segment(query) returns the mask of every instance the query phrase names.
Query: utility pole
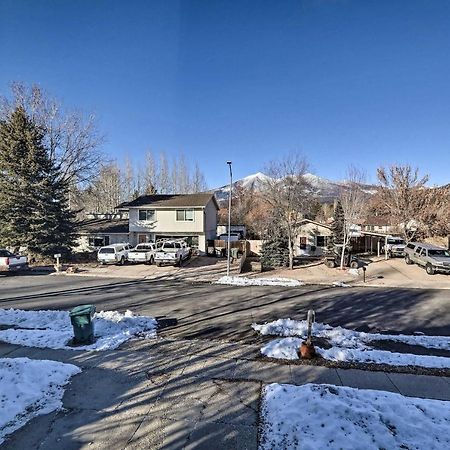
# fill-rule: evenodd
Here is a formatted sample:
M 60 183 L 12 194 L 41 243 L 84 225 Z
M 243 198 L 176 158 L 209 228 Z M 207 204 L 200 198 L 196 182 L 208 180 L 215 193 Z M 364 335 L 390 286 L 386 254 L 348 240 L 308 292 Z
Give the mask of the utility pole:
M 230 179 L 229 194 L 228 215 L 228 242 L 227 263 L 227 274 L 228 278 L 230 276 L 231 252 L 230 244 L 231 240 L 231 213 L 232 191 L 232 161 L 227 161 L 227 165 L 229 166 Z

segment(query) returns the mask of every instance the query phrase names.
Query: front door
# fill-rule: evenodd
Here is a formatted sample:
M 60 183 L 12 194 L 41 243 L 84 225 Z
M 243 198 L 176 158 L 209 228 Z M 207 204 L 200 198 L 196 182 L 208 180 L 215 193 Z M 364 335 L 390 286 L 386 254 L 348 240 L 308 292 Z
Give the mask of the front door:
M 149 236 L 146 234 L 138 234 L 138 244 L 145 243 L 149 241 Z

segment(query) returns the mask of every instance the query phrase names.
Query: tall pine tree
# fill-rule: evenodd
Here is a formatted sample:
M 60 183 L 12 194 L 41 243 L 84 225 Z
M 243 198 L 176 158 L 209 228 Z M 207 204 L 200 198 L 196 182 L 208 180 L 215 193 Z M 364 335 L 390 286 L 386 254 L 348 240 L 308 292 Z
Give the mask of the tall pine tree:
M 328 239 L 327 249 L 329 252 L 333 252 L 336 245 L 342 244 L 344 240 L 344 212 L 340 200 L 337 200 L 335 204 L 334 213 L 333 217 L 334 219 L 331 226 L 331 234 L 330 239 Z
M 287 267 L 289 264 L 289 253 L 288 242 L 287 238 L 280 233 L 275 232 L 269 237 L 267 239 L 263 240 L 261 252 L 261 261 L 263 269 L 266 269 L 280 267 Z
M 0 245 L 15 248 L 26 245 L 29 255 L 44 256 L 51 256 L 55 253 L 68 252 L 74 240 L 74 214 L 68 209 L 68 186 L 49 157 L 48 152 L 43 143 L 43 132 L 27 116 L 23 108 L 17 107 L 6 121 L 0 121 Z

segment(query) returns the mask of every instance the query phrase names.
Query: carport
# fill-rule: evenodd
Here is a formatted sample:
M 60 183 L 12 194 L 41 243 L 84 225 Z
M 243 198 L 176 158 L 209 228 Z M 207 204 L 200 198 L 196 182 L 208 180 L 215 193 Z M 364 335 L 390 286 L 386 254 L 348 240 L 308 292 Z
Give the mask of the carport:
M 388 259 L 387 248 L 387 239 L 390 234 L 383 233 L 379 232 L 369 231 L 360 231 L 358 236 L 354 236 L 352 239 L 352 245 L 355 250 L 366 253 L 368 252 L 377 254 L 377 256 L 381 256 L 381 248 L 384 244 L 385 248 L 385 258 Z

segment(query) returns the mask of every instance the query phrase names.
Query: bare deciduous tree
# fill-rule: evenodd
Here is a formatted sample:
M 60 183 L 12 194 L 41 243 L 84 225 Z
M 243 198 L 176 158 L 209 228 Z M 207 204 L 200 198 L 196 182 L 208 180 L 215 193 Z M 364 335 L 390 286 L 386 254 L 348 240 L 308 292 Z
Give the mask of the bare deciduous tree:
M 352 227 L 358 223 L 364 216 L 367 203 L 367 194 L 362 190 L 362 186 L 366 181 L 364 172 L 352 166 L 348 169 L 347 178 L 340 191 L 339 197 L 344 215 L 343 238 L 343 243 L 341 251 L 341 256 L 340 267 L 342 270 L 344 266 L 345 250 L 349 244 L 352 234 Z
M 198 164 L 196 162 L 193 175 L 191 181 L 190 192 L 193 193 L 203 192 L 203 191 L 207 190 L 207 186 L 205 178 Z
M 428 175 L 420 176 L 418 168 L 413 168 L 409 165 L 392 165 L 388 169 L 381 167 L 377 169 L 377 175 L 379 183 L 379 190 L 377 196 L 383 212 L 390 215 L 395 225 L 399 227 L 403 234 L 406 241 L 413 240 L 418 230 L 417 226 L 424 209 L 424 197 L 423 193 L 425 185 L 428 180 Z
M 52 97 L 36 85 L 28 87 L 21 83 L 13 83 L 11 87 L 12 94 L 10 99 L 3 95 L 0 99 L 0 118 L 6 118 L 16 106 L 22 106 L 30 117 L 44 132 L 45 143 L 49 151 L 50 156 L 60 170 L 62 178 L 71 186 L 75 186 L 88 180 L 98 173 L 99 167 L 102 160 L 102 155 L 99 149 L 104 140 L 97 127 L 95 116 L 91 114 L 86 115 L 78 111 L 70 111 L 64 108 L 59 101 Z
M 103 166 L 95 180 L 91 183 L 89 187 L 81 192 L 81 202 L 83 205 L 85 212 L 98 213 L 108 213 L 114 211 L 114 208 L 124 200 L 122 187 L 120 170 L 116 163 L 110 163 L 110 164 Z
M 272 161 L 264 172 L 269 176 L 263 181 L 264 195 L 265 199 L 271 210 L 270 225 L 281 230 L 288 240 L 289 254 L 289 267 L 293 270 L 294 254 L 294 243 L 296 235 L 298 222 L 304 217 L 308 210 L 309 199 L 311 199 L 310 187 L 304 176 L 307 168 L 307 163 L 305 159 L 297 154 L 292 154 L 277 161 Z

